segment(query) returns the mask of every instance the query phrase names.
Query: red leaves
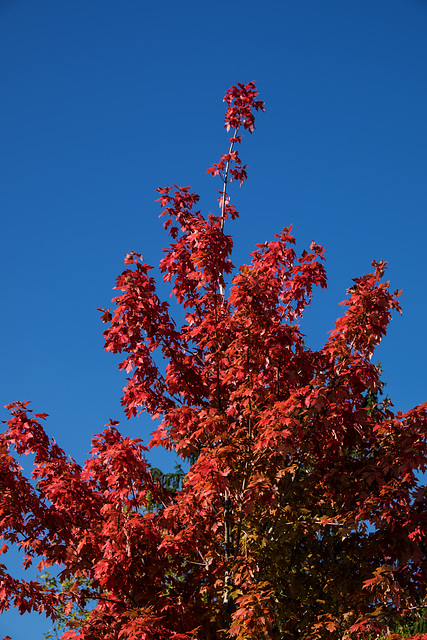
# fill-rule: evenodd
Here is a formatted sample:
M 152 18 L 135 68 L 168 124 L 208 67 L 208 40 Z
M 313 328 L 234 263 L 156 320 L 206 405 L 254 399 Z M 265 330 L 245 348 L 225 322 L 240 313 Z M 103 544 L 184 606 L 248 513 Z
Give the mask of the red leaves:
M 242 164 L 237 150 L 231 151 L 230 147 L 230 152 L 221 156 L 219 163 L 213 165 L 205 172 L 213 176 L 220 175 L 225 183 L 230 175 L 229 181 L 236 180 L 240 181 L 241 186 L 246 178 L 247 180 L 247 175 L 246 170 L 247 166 Z M 230 141 L 232 145 L 237 140 L 241 141 L 240 138 L 231 138 Z
M 173 320 L 169 305 L 159 298 L 151 267 L 133 250 L 125 256 L 125 269 L 117 280 L 113 311 L 101 309 L 106 351 L 125 354 L 120 366 L 129 374 L 122 401 L 128 418 L 143 410 L 160 421 L 148 446 L 163 446 L 192 463 L 183 483 L 168 484 L 158 470 L 149 468 L 141 440 L 121 437 L 114 419 L 93 439 L 91 454 L 82 469 L 48 438 L 40 422 L 47 414 L 32 415 L 27 402 L 10 404 L 11 418 L 0 443 L 0 555 L 15 544 L 25 552 L 24 565 L 41 558 L 39 568 L 56 566 L 66 584 L 48 589 L 42 583 L 15 580 L 0 564 L 0 609 L 15 605 L 19 611 L 44 611 L 53 619 L 61 610 L 70 615 L 62 638 L 86 640 L 195 640 L 199 638 L 299 638 L 306 640 L 363 638 L 393 628 L 393 621 L 423 606 L 427 585 L 427 559 L 425 551 L 427 488 L 419 484 L 419 471 L 427 471 L 427 404 L 394 415 L 389 401 L 379 401 L 382 384 L 371 358 L 399 304 L 383 279 L 386 264 L 373 262 L 374 272 L 353 281 L 343 317 L 338 319 L 326 345 L 317 352 L 307 348 L 297 322 L 309 304 L 315 286 L 326 287 L 323 247 L 314 242 L 298 256 L 291 227 L 255 248 L 249 265 L 242 265 L 236 274 L 231 260 L 233 241 L 224 231 L 225 220 L 239 216 L 226 191 L 230 181 L 246 179 L 246 168 L 234 146 L 241 143 L 240 129 L 254 131 L 254 111 L 265 110 L 253 83 L 232 87 L 226 94 L 226 128 L 234 130 L 228 151 L 207 172 L 222 177 L 223 187 L 219 194 L 220 215 L 205 216 L 194 208 L 200 198 L 187 187 L 158 188 L 170 242 L 159 265 L 165 282 L 170 282 L 176 303 L 182 306 L 182 326 Z M 25 479 L 13 453 L 35 455 L 32 481 Z M 72 607 L 90 602 L 92 609 L 80 622 L 71 617 Z M 233 274 L 229 291 L 225 279 Z
M 386 332 L 386 328 L 391 318 L 391 310 L 401 311 L 397 298 L 400 292 L 395 292 L 394 297 L 389 291 L 389 283 L 379 283 L 385 270 L 386 262 L 377 263 L 374 261 L 371 265 L 376 267 L 375 272 L 354 280 L 355 284 L 348 291 L 350 298 L 340 304 L 347 306 L 346 315 L 335 322 L 335 328 L 331 333 L 330 339 L 325 351 L 343 358 L 347 361 L 352 353 L 359 353 L 362 358 L 368 359 L 372 357 L 375 348 L 381 341 Z
M 305 306 L 310 303 L 313 286 L 318 285 L 326 288 L 326 277 L 324 269 L 318 258 L 323 259 L 323 248 L 319 246 L 316 253 L 303 252 L 302 256 L 296 259 L 295 252 L 287 245 L 296 243 L 294 239 L 290 234 L 291 228 L 284 228 L 282 234 L 276 236 L 280 240 L 258 245 L 259 249 L 252 253 L 252 265 L 241 269 L 240 275 L 234 278 L 230 299 L 236 310 L 240 308 L 252 311 L 252 317 L 258 323 L 274 324 L 275 328 L 279 329 L 284 319 L 291 321 L 302 315 Z
M 238 129 L 241 125 L 251 133 L 254 131 L 254 116 L 251 109 L 264 111 L 264 102 L 259 100 L 254 100 L 258 95 L 254 82 L 251 82 L 246 85 L 240 83 L 236 86 L 232 86 L 226 93 L 224 99 L 228 106 L 225 118 L 225 126 L 228 132 L 231 128 Z

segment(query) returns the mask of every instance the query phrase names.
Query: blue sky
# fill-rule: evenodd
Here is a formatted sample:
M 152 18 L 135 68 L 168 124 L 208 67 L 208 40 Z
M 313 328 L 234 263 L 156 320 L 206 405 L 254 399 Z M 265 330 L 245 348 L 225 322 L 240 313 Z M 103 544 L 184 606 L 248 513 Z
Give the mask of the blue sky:
M 328 291 L 316 293 L 304 325 L 309 346 L 321 347 L 341 310 L 338 306 L 353 278 L 368 272 L 372 260 L 387 260 L 392 287 L 402 289 L 403 317 L 396 316 L 377 355 L 383 366 L 387 392 L 398 409 L 406 410 L 427 399 L 425 367 L 427 344 L 425 333 L 426 302 L 427 118 L 427 1 L 418 0 L 296 0 L 207 3 L 198 1 L 164 2 L 89 0 L 0 0 L 1 172 L 0 182 L 2 287 L 1 342 L 1 406 L 16 399 L 31 400 L 35 410 L 50 413 L 47 430 L 68 453 L 83 463 L 93 434 L 101 431 L 110 418 L 123 420 L 119 401 L 125 377 L 117 371 L 117 359 L 103 352 L 102 325 L 96 308 L 109 306 L 124 255 L 131 250 L 142 252 L 147 262 L 157 266 L 167 240 L 158 216 L 155 188 L 172 184 L 189 185 L 201 195 L 201 207 L 206 213 L 217 208 L 215 190 L 221 187 L 205 170 L 226 150 L 227 136 L 223 128 L 223 93 L 234 83 L 255 80 L 267 110 L 258 116 L 254 136 L 245 136 L 241 151 L 250 178 L 241 189 L 236 185 L 230 194 L 242 218 L 226 228 L 235 238 L 235 265 L 247 262 L 250 251 L 292 222 L 300 251 L 313 239 L 327 248 Z M 21 640 L 40 638 L 49 625 L 28 616 L 5 615 L 0 623 L 0 633 Z M 121 424 L 122 433 L 148 440 L 154 424 L 145 417 Z M 150 457 L 154 465 L 168 469 L 173 461 L 157 450 Z

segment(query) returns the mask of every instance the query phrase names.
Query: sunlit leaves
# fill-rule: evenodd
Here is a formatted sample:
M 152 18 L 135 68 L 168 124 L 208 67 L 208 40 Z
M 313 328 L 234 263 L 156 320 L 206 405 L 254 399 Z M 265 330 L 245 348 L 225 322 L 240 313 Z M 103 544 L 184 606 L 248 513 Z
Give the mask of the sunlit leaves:
M 16 579 L 0 564 L 0 606 L 16 606 L 20 612 L 38 611 L 67 622 L 63 640 L 163 640 L 294 638 L 309 640 L 377 637 L 424 608 L 427 585 L 426 531 L 427 494 L 417 472 L 427 470 L 427 404 L 396 414 L 387 398 L 380 402 L 380 369 L 371 358 L 386 332 L 393 311 L 400 311 L 397 290 L 392 294 L 384 278 L 386 263 L 371 263 L 375 271 L 355 280 L 326 344 L 316 352 L 306 347 L 299 323 L 316 287 L 326 288 L 323 247 L 314 242 L 298 255 L 291 227 L 285 227 L 274 239 L 258 245 L 247 263 L 236 270 L 232 262 L 232 237 L 226 234 L 225 223 L 239 216 L 227 193 L 230 181 L 246 179 L 246 169 L 235 146 L 241 144 L 244 131 L 254 131 L 254 111 L 265 110 L 253 82 L 232 87 L 226 94 L 226 129 L 232 130 L 228 150 L 207 172 L 222 179 L 219 216 L 195 210 L 199 197 L 187 187 L 158 188 L 159 200 L 170 241 L 160 262 L 160 270 L 182 312 L 182 325 L 174 320 L 170 305 L 160 299 L 152 269 L 136 251 L 125 256 L 125 269 L 117 279 L 113 310 L 101 309 L 106 351 L 122 354 L 121 368 L 128 376 L 121 404 L 129 418 L 144 410 L 158 421 L 148 447 L 164 446 L 191 463 L 189 471 L 165 474 L 148 466 L 142 441 L 121 436 L 113 419 L 93 440 L 90 457 L 81 468 L 48 438 L 41 424 L 47 414 L 32 414 L 27 403 L 10 404 L 11 419 L 0 439 L 0 532 L 5 544 L 23 548 L 27 567 L 36 557 L 41 566 L 59 569 L 59 583 L 27 582 Z M 26 479 L 13 454 L 34 454 L 33 478 Z M 72 618 L 79 606 L 85 614 Z

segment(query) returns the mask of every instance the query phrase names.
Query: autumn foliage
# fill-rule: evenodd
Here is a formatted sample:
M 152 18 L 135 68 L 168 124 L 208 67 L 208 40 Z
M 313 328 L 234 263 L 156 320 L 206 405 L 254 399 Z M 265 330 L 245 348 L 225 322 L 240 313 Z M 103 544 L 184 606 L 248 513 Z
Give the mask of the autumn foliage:
M 254 113 L 265 109 L 253 82 L 227 90 L 225 125 L 231 136 L 228 151 L 207 172 L 222 179 L 218 214 L 203 215 L 197 208 L 198 196 L 187 187 L 158 188 L 164 225 L 171 239 L 159 267 L 185 317 L 182 327 L 174 321 L 170 305 L 158 297 L 152 269 L 137 252 L 127 254 L 113 310 L 102 310 L 106 351 L 124 354 L 121 366 L 129 375 L 121 404 L 129 418 L 145 411 L 158 421 L 148 447 L 163 446 L 193 463 L 178 491 L 171 491 L 145 462 L 146 445 L 120 435 L 115 421 L 94 438 L 89 460 L 81 468 L 47 437 L 41 425 L 46 414 L 32 414 L 27 402 L 8 405 L 12 416 L 0 440 L 1 534 L 5 546 L 16 545 L 25 551 L 24 566 L 40 561 L 40 570 L 56 566 L 69 587 L 60 591 L 40 580 L 26 581 L 10 576 L 5 565 L 0 565 L 0 600 L 3 610 L 15 605 L 20 612 L 37 611 L 55 619 L 60 605 L 67 615 L 78 602 L 89 611 L 84 621 L 70 622 L 62 640 L 324 639 L 375 638 L 396 630 L 396 623 L 421 616 L 427 587 L 426 526 L 426 489 L 417 473 L 427 470 L 427 404 L 396 414 L 389 400 L 381 401 L 380 371 L 371 358 L 385 333 L 393 310 L 399 311 L 398 296 L 383 279 L 386 263 L 372 262 L 373 272 L 354 280 L 339 317 L 324 347 L 315 352 L 306 346 L 299 323 L 315 287 L 326 287 L 323 247 L 314 243 L 297 257 L 290 226 L 254 250 L 249 263 L 236 270 L 231 260 L 233 244 L 226 222 L 239 216 L 228 195 L 230 181 L 242 182 L 248 177 L 238 151 L 245 131 L 254 131 Z M 34 453 L 33 481 L 26 479 L 14 455 Z

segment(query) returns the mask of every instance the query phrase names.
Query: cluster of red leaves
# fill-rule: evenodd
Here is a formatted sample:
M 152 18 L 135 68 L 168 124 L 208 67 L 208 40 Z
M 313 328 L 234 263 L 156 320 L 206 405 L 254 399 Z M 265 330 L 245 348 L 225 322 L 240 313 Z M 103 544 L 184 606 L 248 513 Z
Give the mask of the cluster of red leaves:
M 393 310 L 400 311 L 397 297 L 382 280 L 385 263 L 373 263 L 374 272 L 355 280 L 344 303 L 346 309 L 323 348 L 315 352 L 306 347 L 298 323 L 316 286 L 326 287 L 323 248 L 316 243 L 297 257 L 290 227 L 257 248 L 231 280 L 228 296 L 226 277 L 233 273 L 231 237 L 224 234 L 224 221 L 237 215 L 227 196 L 227 181 L 247 177 L 232 144 L 240 143 L 239 128 L 254 131 L 253 110 L 263 109 L 253 82 L 227 91 L 226 127 L 235 129 L 229 152 L 210 171 L 223 177 L 219 217 L 192 210 L 199 198 L 186 187 L 158 189 L 171 243 L 159 265 L 165 281 L 170 282 L 175 299 L 185 310 L 185 323 L 178 328 L 167 304 L 159 299 L 150 266 L 134 251 L 125 258 L 126 269 L 117 280 L 114 312 L 102 309 L 106 350 L 125 355 L 121 367 L 130 374 L 121 400 L 128 417 L 146 411 L 160 421 L 149 446 L 164 446 L 193 461 L 182 488 L 173 496 L 152 476 L 140 441 L 121 437 L 114 423 L 94 439 L 90 458 L 82 468 L 47 438 L 40 423 L 45 414 L 32 415 L 25 403 L 9 405 L 12 417 L 0 439 L 0 533 L 4 540 L 26 550 L 25 566 L 41 556 L 41 567 L 60 566 L 62 578 L 74 578 L 75 586 L 59 593 L 38 583 L 16 580 L 0 564 L 0 606 L 44 612 L 54 620 L 59 604 L 96 601 L 86 621 L 63 634 L 63 640 L 156 640 L 294 638 L 309 640 L 377 637 L 424 604 L 427 585 L 426 526 L 426 492 L 416 473 L 427 469 L 427 404 L 394 415 L 389 402 L 377 402 L 381 386 L 378 369 L 370 358 L 384 335 Z M 23 476 L 11 450 L 18 454 L 35 453 L 33 484 Z M 79 588 L 79 577 L 88 580 L 90 587 Z

